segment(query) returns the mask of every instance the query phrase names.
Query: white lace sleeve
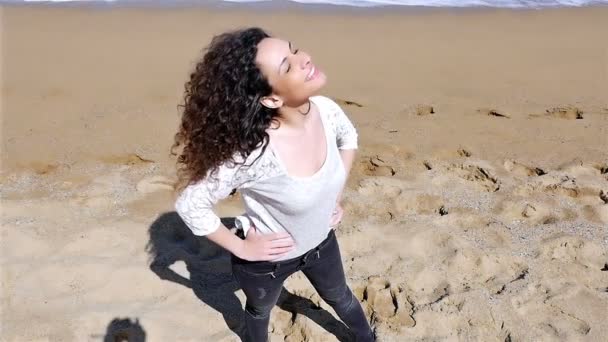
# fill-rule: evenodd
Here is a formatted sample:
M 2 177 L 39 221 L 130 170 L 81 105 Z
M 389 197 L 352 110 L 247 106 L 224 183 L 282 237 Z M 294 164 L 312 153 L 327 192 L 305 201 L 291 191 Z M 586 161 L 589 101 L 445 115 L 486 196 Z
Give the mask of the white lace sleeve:
M 337 103 L 328 97 L 318 96 L 317 98 L 321 100 L 321 102 L 327 106 L 328 115 L 336 136 L 337 145 L 339 149 L 358 149 L 358 136 L 356 128 L 342 109 Z
M 217 202 L 227 197 L 233 189 L 239 188 L 251 180 L 251 173 L 241 171 L 238 165 L 232 168 L 223 164 L 219 167 L 216 177 L 207 177 L 195 183 L 189 185 L 180 193 L 175 203 L 175 209 L 178 214 L 195 235 L 201 236 L 209 234 L 217 230 L 220 225 L 220 218 L 214 213 L 213 208 Z

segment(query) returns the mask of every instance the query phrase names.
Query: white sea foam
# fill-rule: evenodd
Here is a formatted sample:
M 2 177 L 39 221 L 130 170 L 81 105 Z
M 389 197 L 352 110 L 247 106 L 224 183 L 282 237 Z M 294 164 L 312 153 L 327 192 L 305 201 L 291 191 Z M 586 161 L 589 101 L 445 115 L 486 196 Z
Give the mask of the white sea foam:
M 608 5 L 608 0 L 288 0 L 291 1 L 306 4 L 327 4 L 360 7 L 395 6 L 415 6 L 438 7 L 487 7 L 510 8 L 536 8 L 559 7 L 576 7 L 592 5 Z M 0 1 L 0 3 L 48 2 L 74 2 L 101 3 L 112 2 L 116 3 L 127 2 L 127 0 L 14 0 L 10 1 Z M 264 2 L 268 0 L 223 0 L 229 2 L 239 2 L 243 3 Z M 160 0 L 151 2 L 164 3 L 168 5 L 175 2 L 169 0 L 165 1 Z M 204 3 L 209 1 L 201 0 L 199 1 L 193 0 L 188 3 Z

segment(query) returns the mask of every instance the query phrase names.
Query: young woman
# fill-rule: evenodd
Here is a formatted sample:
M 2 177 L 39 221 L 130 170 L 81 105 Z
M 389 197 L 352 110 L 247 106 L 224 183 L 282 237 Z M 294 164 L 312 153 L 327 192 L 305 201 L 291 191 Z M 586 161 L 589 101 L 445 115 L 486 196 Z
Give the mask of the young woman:
M 346 282 L 339 248 L 333 227 L 340 221 L 343 212 L 340 203 L 341 194 L 353 161 L 357 142 L 356 130 L 341 108 L 329 98 L 317 95 L 325 84 L 326 78 L 322 71 L 312 63 L 310 56 L 287 41 L 271 37 L 260 28 L 249 28 L 215 36 L 186 84 L 182 121 L 173 146 L 184 146 L 178 158 L 179 195 L 175 204 L 176 211 L 195 235 L 204 236 L 232 253 L 232 271 L 247 298 L 245 308 L 248 337 L 253 342 L 267 342 L 270 313 L 277 301 L 285 279 L 297 271 L 302 271 L 322 298 L 330 304 L 358 341 L 374 341 L 374 336 L 360 304 Z M 239 217 L 242 230 L 237 236 L 223 225 L 212 209 L 216 202 L 228 196 L 235 188 L 240 192 L 247 212 Z

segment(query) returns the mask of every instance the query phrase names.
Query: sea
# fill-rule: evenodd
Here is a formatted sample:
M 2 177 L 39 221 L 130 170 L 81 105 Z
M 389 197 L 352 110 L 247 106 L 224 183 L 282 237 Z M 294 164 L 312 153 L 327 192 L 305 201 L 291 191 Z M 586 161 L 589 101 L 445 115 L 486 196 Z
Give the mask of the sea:
M 524 9 L 528 8 L 535 9 L 565 7 L 578 7 L 600 5 L 608 5 L 608 0 L 286 0 L 284 1 L 307 5 L 331 5 L 353 7 L 383 7 L 387 6 L 420 7 L 457 7 L 516 8 Z M 106 0 L 12 0 L 2 1 L 0 0 L 0 4 L 6 3 L 11 4 L 42 3 L 51 4 L 55 3 L 70 4 L 129 4 L 133 5 L 146 3 L 171 6 L 179 3 L 198 4 L 202 4 L 217 3 L 218 1 L 201 0 L 189 0 L 185 1 L 181 0 Z M 219 2 L 232 3 L 243 3 L 256 4 L 269 3 L 276 0 L 220 0 Z

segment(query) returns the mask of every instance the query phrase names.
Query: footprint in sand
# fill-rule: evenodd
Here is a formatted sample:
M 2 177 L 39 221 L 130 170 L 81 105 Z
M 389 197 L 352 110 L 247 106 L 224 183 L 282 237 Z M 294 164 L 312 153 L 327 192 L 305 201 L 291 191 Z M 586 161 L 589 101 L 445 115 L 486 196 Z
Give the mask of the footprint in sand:
M 542 114 L 530 114 L 529 117 L 543 117 L 541 116 L 547 117 L 565 119 L 570 119 L 568 120 L 577 119 L 583 119 L 583 111 L 575 106 L 565 106 L 561 107 L 556 107 L 548 109 Z
M 442 216 L 448 214 L 448 210 L 447 210 L 443 200 L 438 196 L 423 193 L 421 194 L 414 194 L 409 191 L 407 192 L 403 192 L 394 198 L 394 210 L 395 214 L 403 215 L 406 214 L 416 214 L 425 215 L 438 214 Z
M 553 191 L 557 190 L 561 194 L 576 198 L 582 203 L 591 205 L 600 204 L 605 204 L 608 197 L 606 194 L 608 189 L 605 189 L 605 180 L 603 176 L 606 172 L 604 164 L 597 164 L 585 163 L 579 160 L 561 165 L 557 168 L 560 172 L 559 178 L 554 178 L 552 183 L 547 185 L 549 186 L 548 190 Z
M 535 258 L 535 264 L 543 266 L 536 269 L 530 284 L 511 298 L 511 305 L 524 323 L 531 328 L 527 340 L 555 340 L 574 341 L 587 340 L 592 341 L 603 340 L 601 331 L 589 328 L 603 323 L 608 304 L 605 300 L 606 288 L 606 273 L 608 258 L 608 253 L 599 243 L 577 236 L 560 233 L 541 240 Z
M 395 218 L 393 206 L 394 199 L 401 194 L 404 188 L 404 182 L 396 178 L 378 176 L 365 178 L 360 181 L 355 195 L 345 198 L 343 205 L 346 212 L 363 213 L 367 216 L 376 218 L 382 221 L 389 221 Z
M 361 180 L 357 191 L 360 196 L 351 196 L 345 200 L 345 209 L 350 209 L 354 211 L 391 220 L 406 215 L 416 214 L 425 215 L 448 215 L 448 210 L 444 203 L 443 199 L 437 196 L 424 193 L 415 193 L 408 189 L 407 184 L 403 181 L 395 178 L 385 177 L 372 177 Z
M 588 334 L 591 328 L 588 323 L 572 314 L 564 312 L 560 307 L 551 304 L 550 299 L 556 295 L 549 287 L 545 286 L 538 282 L 530 284 L 521 294 L 511 299 L 511 305 L 531 329 L 528 336 L 532 337 L 536 340 L 560 340 L 565 341 L 580 340 L 580 338 Z
M 489 254 L 454 235 L 432 231 L 421 231 L 411 235 L 408 240 L 403 242 L 403 248 L 400 256 L 413 265 L 409 273 L 407 283 L 410 302 L 417 306 L 422 306 L 437 302 L 450 294 L 467 292 L 472 289 L 484 288 L 493 293 L 501 293 L 509 283 L 523 278 L 527 272 L 527 266 L 513 256 L 494 253 Z
M 546 115 L 559 118 L 566 119 L 583 119 L 583 111 L 576 107 L 570 106 L 564 107 L 558 107 L 546 110 Z
M 415 112 L 417 116 L 425 116 L 433 114 L 435 114 L 435 110 L 433 106 L 427 105 L 417 105 L 415 108 Z
M 353 106 L 361 108 L 363 105 L 357 102 L 349 100 L 346 100 L 338 98 L 332 98 L 335 102 L 341 105 L 349 106 Z
M 423 162 L 424 167 L 428 170 L 433 170 L 435 167 L 435 163 L 434 163 L 431 161 L 426 160 L 424 161 Z
M 113 196 L 117 190 L 125 186 L 127 180 L 118 172 L 113 172 L 111 173 L 95 177 L 87 184 L 85 189 L 81 191 L 77 197 L 70 199 L 72 203 L 93 209 L 106 210 L 111 208 L 115 204 L 113 201 Z
M 545 203 L 530 201 L 521 201 L 519 202 L 508 200 L 497 203 L 494 212 L 496 213 L 506 221 L 513 223 L 520 221 L 523 221 L 531 225 L 538 225 L 551 224 L 563 221 L 571 221 L 577 218 L 578 214 L 574 211 L 570 209 L 564 209 Z
M 402 110 L 402 113 L 408 115 L 423 116 L 427 116 L 435 114 L 436 112 L 435 108 L 431 105 L 425 104 L 417 104 L 413 105 L 407 106 Z
M 105 156 L 100 158 L 103 162 L 111 164 L 130 165 L 140 165 L 144 164 L 153 163 L 154 160 L 147 159 L 135 153 L 130 153 L 128 154 L 121 155 Z
M 25 167 L 32 170 L 37 174 L 40 175 L 46 175 L 51 174 L 56 171 L 58 170 L 60 165 L 52 163 L 34 162 L 31 163 Z
M 363 174 L 370 176 L 394 176 L 396 173 L 396 169 L 380 156 L 376 155 L 371 157 L 366 158 L 360 163 L 360 168 Z
M 550 208 L 541 204 L 534 204 L 526 203 L 521 211 L 521 216 L 526 219 L 536 224 L 549 224 L 557 222 L 559 220 L 556 216 L 552 214 Z
M 576 159 L 557 166 L 556 170 L 560 171 L 569 176 L 574 178 L 594 176 L 600 176 L 608 171 L 608 166 L 604 165 L 600 163 L 587 163 L 579 159 Z
M 580 189 L 576 183 L 576 179 L 567 176 L 561 178 L 558 182 L 552 183 L 544 186 L 544 191 L 551 193 L 574 198 L 578 197 L 581 193 Z
M 361 180 L 358 187 L 357 192 L 362 195 L 388 199 L 392 199 L 396 197 L 401 194 L 404 186 L 404 182 L 398 179 L 389 177 L 369 177 Z
M 371 276 L 368 280 L 366 285 L 355 290 L 355 294 L 362 302 L 364 310 L 372 322 L 378 325 L 382 325 L 393 331 L 398 331 L 403 328 L 415 326 L 416 322 L 413 318 L 413 307 L 407 297 L 406 292 L 403 286 L 397 286 L 382 278 L 377 276 Z
M 590 221 L 599 223 L 608 224 L 608 204 L 603 204 L 601 205 L 587 205 L 583 206 L 582 210 L 586 219 Z
M 608 164 L 598 163 L 597 163 L 593 165 L 594 168 L 600 171 L 600 174 L 608 174 Z
M 578 185 L 575 178 L 573 178 L 567 175 L 545 175 L 537 177 L 534 181 L 519 187 L 515 190 L 516 194 L 526 197 L 538 192 L 553 195 L 558 195 L 567 197 L 576 198 L 581 194 L 581 190 Z
M 413 153 L 403 147 L 389 144 L 373 144 L 366 147 L 357 161 L 353 168 L 357 175 L 376 176 L 393 176 L 399 173 L 399 171 L 403 169 L 408 160 L 412 158 Z
M 608 253 L 598 244 L 592 241 L 587 240 L 580 237 L 560 234 L 544 240 L 541 244 L 539 252 L 540 257 L 550 260 L 558 260 L 568 264 L 573 263 L 581 265 L 591 269 L 600 271 L 608 262 Z
M 462 179 L 466 180 L 475 184 L 485 191 L 491 192 L 495 192 L 499 190 L 501 185 L 500 181 L 491 172 L 489 168 L 469 163 L 463 164 L 451 164 L 445 169 L 452 174 Z
M 465 157 L 467 158 L 472 156 L 472 153 L 469 151 L 465 149 L 462 148 L 457 150 L 457 154 L 461 157 Z
M 561 169 L 561 171 L 553 171 L 549 174 L 536 177 L 523 184 L 516 187 L 512 193 L 527 198 L 531 197 L 536 199 L 543 198 L 548 201 L 566 200 L 572 205 L 579 205 L 581 209 L 576 211 L 581 212 L 586 219 L 595 222 L 605 222 L 604 207 L 607 199 L 605 187 L 605 183 L 598 169 L 585 164 L 580 165 L 576 164 Z
M 488 116 L 490 116 L 502 118 L 510 118 L 510 115 L 507 114 L 503 111 L 495 109 L 489 108 L 481 108 L 477 110 L 477 113 Z
M 506 160 L 503 165 L 506 170 L 511 173 L 515 175 L 524 177 L 537 176 L 541 176 L 547 173 L 542 169 L 537 167 L 531 167 L 518 162 L 513 160 Z
M 437 162 L 443 160 L 452 160 L 460 158 L 469 158 L 474 154 L 470 150 L 463 148 L 454 149 L 453 147 L 443 149 L 439 149 L 433 152 L 433 153 L 429 158 Z M 428 160 L 424 162 L 428 169 L 432 169 L 432 165 L 430 168 L 426 164 L 431 164 L 434 163 Z
M 504 236 L 493 228 L 488 228 L 492 221 L 490 217 L 472 208 L 462 207 L 448 207 L 442 206 L 436 213 L 437 215 L 433 221 L 437 226 L 444 227 L 460 228 L 465 232 L 478 232 L 484 236 L 484 241 L 493 245 L 497 244 L 504 245 L 506 236 Z
M 557 183 L 550 184 L 544 187 L 544 191 L 574 198 L 579 197 L 580 191 L 574 179 L 565 179 Z
M 153 176 L 145 177 L 137 183 L 136 188 L 138 192 L 145 194 L 160 191 L 173 191 L 174 189 L 173 182 L 168 178 L 164 176 L 158 175 Z
M 608 191 L 606 191 L 600 190 L 599 197 L 604 203 L 604 204 L 608 204 Z
M 496 210 L 503 218 L 510 222 L 524 220 L 529 222 L 532 224 L 547 224 L 554 223 L 558 221 L 557 217 L 549 207 L 543 204 L 537 203 L 519 203 L 508 201 L 498 203 Z

